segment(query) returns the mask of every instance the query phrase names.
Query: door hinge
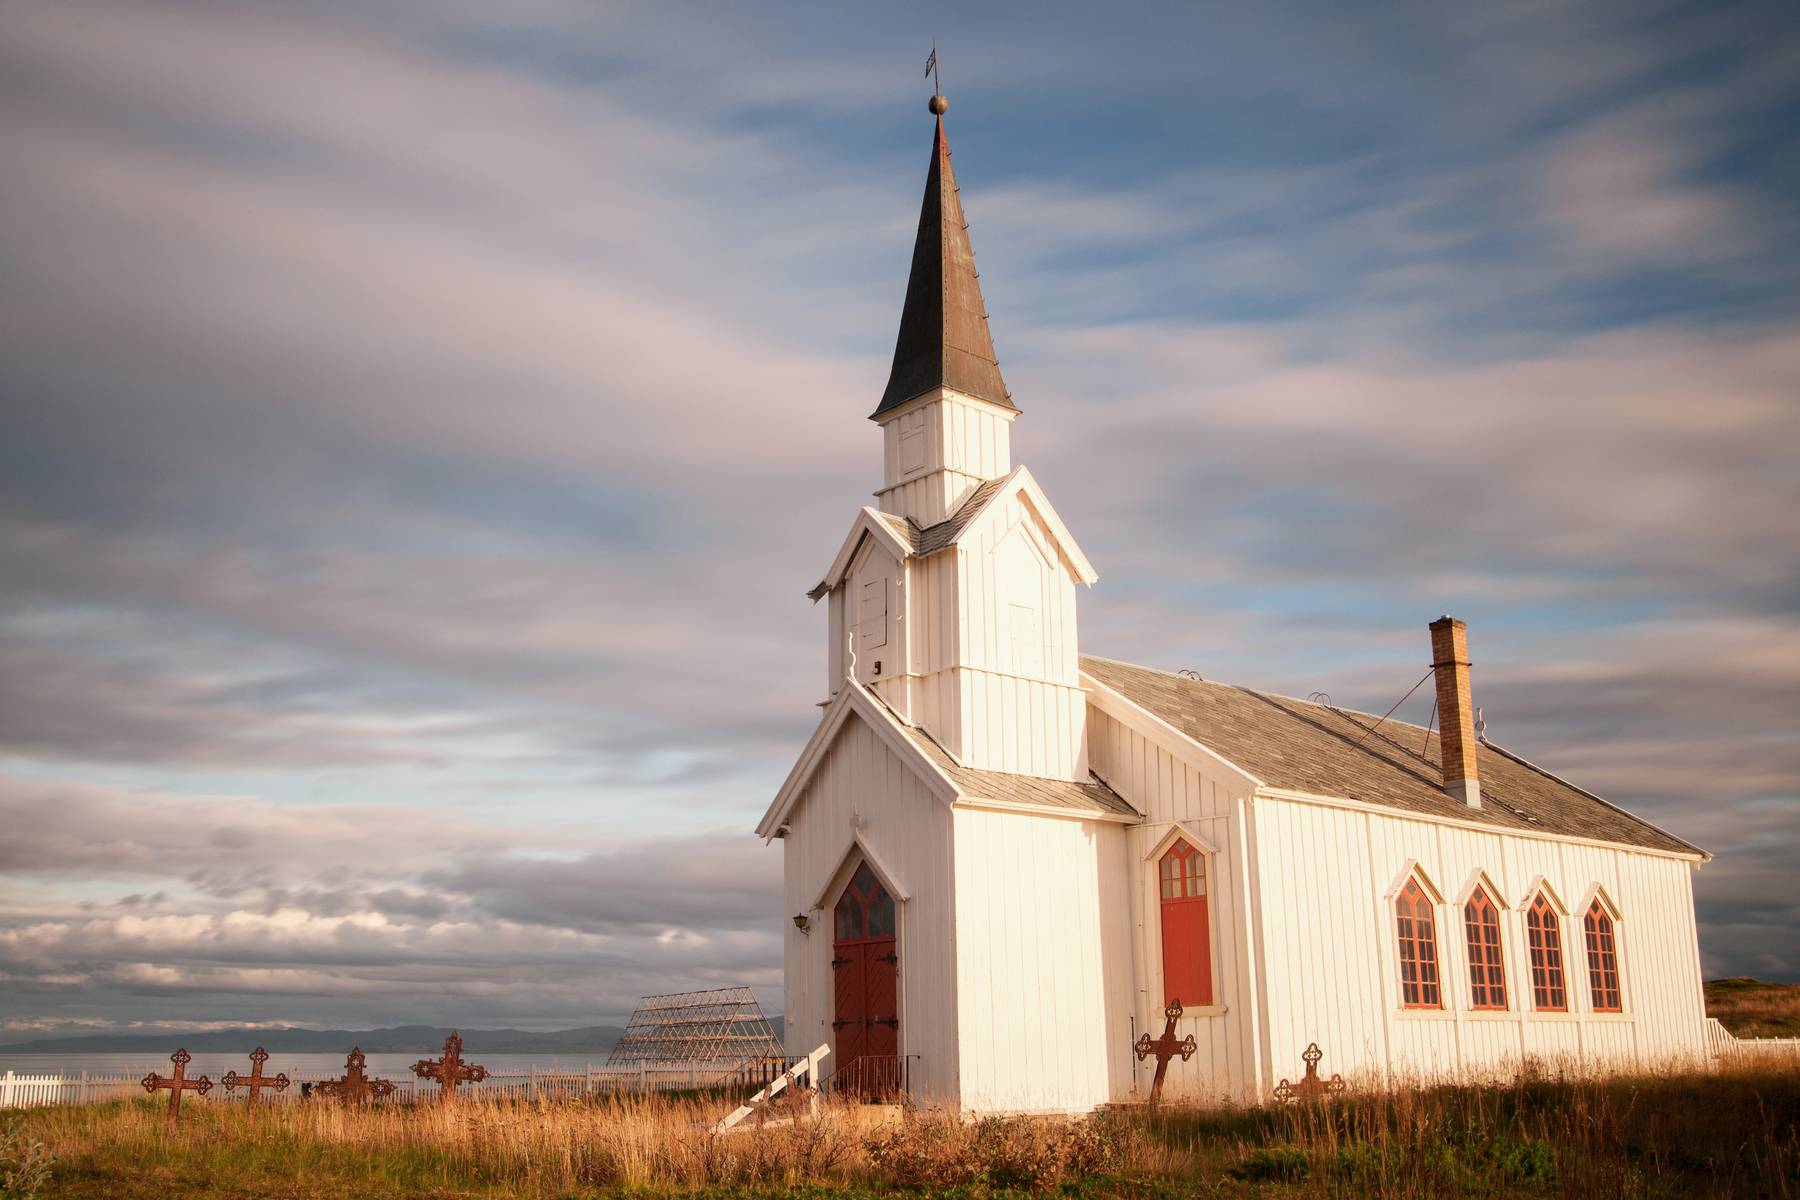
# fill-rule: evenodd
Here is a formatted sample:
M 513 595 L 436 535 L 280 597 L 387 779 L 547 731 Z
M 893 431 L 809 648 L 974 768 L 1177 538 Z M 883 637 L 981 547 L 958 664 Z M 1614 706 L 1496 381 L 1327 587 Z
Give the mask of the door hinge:
M 898 960 L 897 953 L 890 953 L 878 957 L 878 961 L 897 964 Z
M 832 1028 L 836 1030 L 852 1024 L 855 1022 L 840 1019 L 832 1021 Z
M 897 1017 L 890 1017 L 888 1018 L 878 1018 L 870 1020 L 871 1025 L 884 1025 L 895 1028 L 899 1026 L 899 1021 Z
M 851 963 L 853 960 L 849 958 L 838 957 L 831 960 L 831 966 L 834 968 Z

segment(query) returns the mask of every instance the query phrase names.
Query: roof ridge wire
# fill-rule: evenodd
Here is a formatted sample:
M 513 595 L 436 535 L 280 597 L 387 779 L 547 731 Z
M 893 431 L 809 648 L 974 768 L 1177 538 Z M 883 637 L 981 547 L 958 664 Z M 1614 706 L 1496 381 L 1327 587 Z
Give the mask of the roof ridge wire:
M 1430 667 L 1422 677 L 1372 726 L 1368 727 L 1363 737 L 1358 739 L 1356 745 L 1360 746 L 1369 734 L 1373 733 L 1424 683 L 1425 679 L 1429 678 L 1435 673 L 1435 667 Z
M 1329 710 L 1357 728 L 1364 731 L 1364 739 L 1371 734 L 1380 742 L 1390 747 L 1399 753 L 1435 770 L 1440 765 L 1424 755 L 1386 735 L 1378 732 L 1372 727 L 1365 725 L 1348 711 L 1340 709 L 1335 706 L 1325 705 Z M 1352 744 L 1352 749 L 1360 747 L 1363 739 Z

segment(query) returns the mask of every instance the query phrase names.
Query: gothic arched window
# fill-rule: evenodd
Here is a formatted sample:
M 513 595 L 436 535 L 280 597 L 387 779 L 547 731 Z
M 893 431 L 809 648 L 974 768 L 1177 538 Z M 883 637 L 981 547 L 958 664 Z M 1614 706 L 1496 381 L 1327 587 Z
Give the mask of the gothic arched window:
M 1432 900 L 1415 877 L 1409 879 L 1396 900 L 1397 925 L 1403 1006 L 1407 1008 L 1442 1008 Z
M 1464 912 L 1471 981 L 1472 1008 L 1477 1010 L 1500 1011 L 1507 1009 L 1507 1003 L 1498 909 L 1484 887 L 1477 886 L 1464 907 Z
M 1593 1012 L 1622 1012 L 1622 998 L 1617 956 L 1614 920 L 1597 896 L 1583 918 Z
M 837 904 L 834 911 L 835 940 L 842 941 L 895 937 L 895 907 L 892 898 L 865 861 L 860 864 Z
M 1565 982 L 1560 921 L 1555 908 L 1544 892 L 1539 891 L 1527 912 L 1527 925 L 1534 1007 L 1539 1011 L 1566 1012 L 1568 1007 Z

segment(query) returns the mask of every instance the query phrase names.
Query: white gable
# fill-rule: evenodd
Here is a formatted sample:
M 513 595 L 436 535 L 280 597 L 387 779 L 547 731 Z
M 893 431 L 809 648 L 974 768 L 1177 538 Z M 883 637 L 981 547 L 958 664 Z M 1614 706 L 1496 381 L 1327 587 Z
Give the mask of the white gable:
M 1092 585 L 1099 577 L 1028 468 L 1021 465 L 1014 470 L 986 500 L 978 513 L 964 524 L 950 544 L 964 547 L 985 537 L 992 539 L 996 532 L 993 528 L 995 522 L 1016 523 L 1018 506 L 1022 506 L 1036 518 L 1040 535 L 1039 545 L 1046 555 L 1054 554 L 1068 570 L 1076 582 Z
M 902 533 L 906 523 L 865 505 L 858 513 L 837 554 L 820 581 L 808 591 L 809 597 L 816 601 L 844 581 L 860 550 L 870 541 L 880 545 L 895 559 L 904 560 L 914 552 L 911 543 Z
M 854 719 L 864 724 L 947 805 L 954 802 L 959 792 L 951 780 L 928 759 L 890 712 L 854 681 L 847 681 L 827 707 L 816 730 L 755 829 L 759 837 L 774 838 L 846 722 Z

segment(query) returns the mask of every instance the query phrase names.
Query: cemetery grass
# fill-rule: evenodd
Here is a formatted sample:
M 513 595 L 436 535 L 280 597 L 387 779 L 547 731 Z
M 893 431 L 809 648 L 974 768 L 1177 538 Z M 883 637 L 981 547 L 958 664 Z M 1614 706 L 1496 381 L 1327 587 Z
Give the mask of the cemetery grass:
M 651 1097 L 551 1104 L 477 1102 L 353 1111 L 317 1104 L 288 1104 L 249 1113 L 241 1104 L 190 1103 L 178 1132 L 164 1130 L 162 1104 L 145 1100 L 33 1110 L 7 1117 L 16 1144 L 39 1139 L 56 1157 L 39 1197 L 284 1200 L 338 1197 L 584 1198 L 697 1196 L 855 1200 L 908 1196 L 980 1198 L 1050 1194 L 1089 1198 L 1308 1197 L 1800 1197 L 1800 1060 L 1740 1064 L 1718 1072 L 1579 1079 L 1534 1072 L 1507 1084 L 1353 1093 L 1330 1106 L 1293 1109 L 1174 1105 L 1074 1121 L 1018 1118 L 963 1122 L 925 1111 L 872 1126 L 841 1109 L 785 1126 L 714 1137 L 704 1127 L 724 1109 L 716 1099 Z

